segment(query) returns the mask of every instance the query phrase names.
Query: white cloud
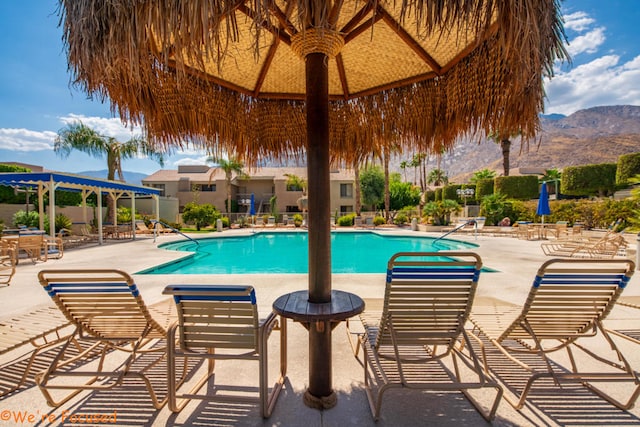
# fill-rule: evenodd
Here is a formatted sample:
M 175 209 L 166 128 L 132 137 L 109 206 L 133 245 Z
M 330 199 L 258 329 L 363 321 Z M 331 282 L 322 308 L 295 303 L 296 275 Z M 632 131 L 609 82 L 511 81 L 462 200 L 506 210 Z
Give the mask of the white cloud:
M 573 68 L 563 71 L 558 63 L 552 80 L 545 80 L 545 89 L 547 96 L 545 113 L 554 113 L 571 114 L 578 110 L 601 105 L 640 105 L 640 88 L 637 83 L 640 79 L 640 55 L 629 60 L 620 52 L 610 48 L 606 54 L 600 54 L 599 50 L 606 46 L 606 28 L 600 25 L 585 12 L 579 11 L 565 15 L 565 28 L 576 33 L 567 48 L 573 60 Z
M 80 122 L 96 131 L 101 135 L 115 138 L 120 141 L 126 141 L 137 135 L 141 135 L 143 130 L 138 126 L 134 127 L 131 129 L 125 126 L 120 119 L 116 118 L 93 117 L 89 117 L 82 115 L 70 113 L 67 116 L 59 117 L 59 120 L 65 125 Z
M 569 53 L 572 57 L 582 53 L 595 53 L 601 45 L 605 42 L 606 38 L 604 33 L 605 29 L 603 26 L 590 31 L 583 35 L 578 36 L 569 42 L 567 49 Z
M 579 11 L 573 13 L 564 15 L 564 21 L 565 19 L 564 28 L 579 32 L 584 31 L 588 27 L 596 21 L 585 12 Z
M 189 157 L 179 159 L 173 162 L 173 165 L 177 167 L 177 166 L 184 165 L 205 165 L 206 163 L 206 158 L 209 157 L 205 155 L 197 158 L 193 158 Z
M 34 151 L 52 150 L 56 134 L 55 132 L 49 131 L 35 131 L 24 129 L 0 128 L 0 149 L 15 151 L 29 152 Z
M 550 81 L 545 81 L 545 89 L 548 97 L 546 111 L 548 113 L 555 113 L 570 114 L 578 110 L 598 105 L 640 105 L 640 88 L 637 84 L 640 79 L 640 55 L 625 63 L 619 64 L 620 58 L 616 55 L 606 55 L 575 67 L 567 72 L 557 72 L 556 76 Z

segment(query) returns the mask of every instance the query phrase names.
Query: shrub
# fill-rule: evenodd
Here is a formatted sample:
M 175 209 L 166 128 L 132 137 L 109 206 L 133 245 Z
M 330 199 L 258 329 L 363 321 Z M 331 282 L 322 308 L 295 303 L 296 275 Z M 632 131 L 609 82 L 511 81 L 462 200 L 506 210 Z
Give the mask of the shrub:
M 198 204 L 191 202 L 185 205 L 182 216 L 183 220 L 187 222 L 193 222 L 195 225 L 197 230 L 200 231 L 202 227 L 205 227 L 215 222 L 220 215 L 216 208 L 210 204 Z
M 406 214 L 402 213 L 400 213 L 396 215 L 394 219 L 394 224 L 399 225 L 403 225 L 409 222 L 409 220 Z M 375 221 L 374 219 L 374 223 L 375 225 Z
M 72 227 L 72 222 L 69 217 L 63 214 L 57 214 L 55 218 L 55 231 L 56 233 L 64 229 L 70 230 Z
M 355 214 L 347 214 L 338 218 L 337 223 L 338 226 L 353 226 L 354 224 Z
M 377 215 L 376 217 L 375 215 L 373 222 L 375 227 L 376 226 L 384 225 L 386 222 L 385 218 L 381 216 Z
M 510 215 L 505 212 L 506 202 L 506 196 L 499 193 L 494 193 L 483 197 L 480 211 L 481 215 L 486 216 L 486 224 L 495 225 L 505 217 Z
M 230 227 L 230 219 L 227 217 L 225 216 L 221 218 L 221 219 L 223 226 L 223 227 L 228 228 Z
M 38 212 L 32 211 L 28 212 L 21 210 L 16 212 L 13 216 L 13 225 L 17 228 L 22 225 L 28 227 L 39 227 L 39 216 Z
M 121 206 L 117 208 L 117 222 L 120 224 L 131 223 L 132 219 L 132 213 L 130 208 Z
M 295 227 L 299 227 L 302 225 L 303 221 L 303 216 L 300 214 L 294 214 L 293 216 L 293 220 Z
M 424 206 L 423 212 L 425 216 L 431 217 L 432 221 L 434 225 L 447 225 L 449 222 L 451 213 L 462 211 L 460 205 L 454 200 L 447 199 L 443 201 L 429 202 Z

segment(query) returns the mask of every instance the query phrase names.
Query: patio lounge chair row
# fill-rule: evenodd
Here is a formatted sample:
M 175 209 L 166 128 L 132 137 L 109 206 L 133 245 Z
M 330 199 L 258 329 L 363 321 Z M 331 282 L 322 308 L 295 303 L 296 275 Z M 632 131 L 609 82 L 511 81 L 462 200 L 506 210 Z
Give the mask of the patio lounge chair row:
M 121 385 L 126 378 L 134 377 L 143 380 L 155 407 L 159 409 L 167 403 L 172 411 L 180 411 L 190 399 L 229 400 L 247 400 L 216 392 L 211 396 L 195 394 L 212 377 L 215 359 L 234 359 L 252 360 L 259 363 L 260 377 L 260 394 L 256 400 L 260 402 L 263 416 L 269 417 L 285 379 L 284 353 L 281 354 L 281 373 L 269 396 L 268 391 L 267 362 L 267 341 L 273 330 L 281 330 L 281 348 L 286 348 L 286 325 L 279 323 L 275 315 L 270 315 L 263 323 L 258 320 L 255 292 L 251 286 L 184 285 L 167 287 L 164 292 L 174 297 L 178 321 L 168 327 L 171 312 L 165 312 L 164 320 L 154 316 L 144 302 L 134 281 L 128 274 L 117 270 L 42 270 L 38 275 L 40 282 L 59 309 L 76 329 L 67 337 L 48 369 L 36 375 L 35 380 L 50 406 L 60 406 L 83 390 L 109 389 Z M 188 393 L 178 393 L 188 374 L 188 359 L 206 359 L 207 367 L 206 373 Z M 168 395 L 161 399 L 151 381 L 150 370 L 167 360 Z M 103 368 L 112 351 L 129 353 L 127 359 L 115 370 L 107 371 Z M 69 366 L 96 352 L 101 356 L 96 368 L 87 370 L 81 367 L 70 371 Z M 96 343 L 77 355 L 71 355 L 67 352 L 79 338 Z M 176 380 L 176 365 L 182 359 L 181 373 Z M 152 361 L 140 362 L 148 354 L 153 356 Z
M 634 273 L 634 263 L 628 260 L 551 260 L 541 265 L 523 307 L 492 304 L 471 308 L 482 264 L 474 253 L 440 253 L 397 253 L 389 262 L 382 315 L 372 317 L 366 312 L 361 315 L 363 331 L 350 330 L 358 336 L 358 342 L 353 345 L 356 358 L 363 349 L 364 382 L 372 413 L 376 420 L 380 415 L 384 393 L 395 388 L 403 388 L 438 391 L 460 390 L 486 420 L 492 420 L 504 389 L 512 391 L 504 398 L 517 409 L 521 409 L 535 382 L 543 378 L 552 378 L 559 386 L 566 382 L 579 382 L 620 409 L 630 409 L 640 394 L 640 379 L 602 324 Z M 499 383 L 495 368 L 501 368 L 489 362 L 487 344 L 495 347 L 527 377 L 523 389 L 517 390 L 508 380 L 514 377 L 512 370 Z M 481 407 L 472 393 L 492 388 L 496 391 L 488 408 Z M 610 352 L 604 355 L 590 349 L 588 342 L 598 335 Z M 570 362 L 569 370 L 551 359 L 551 354 L 565 350 Z M 593 385 L 599 382 L 620 383 L 620 390 L 615 388 L 616 397 Z M 574 351 L 580 351 L 590 360 L 583 367 L 574 356 Z M 469 331 L 464 329 L 468 319 L 474 327 Z M 454 262 L 447 262 L 437 257 L 451 257 Z M 623 397 L 617 397 L 619 391 L 628 393 Z M 443 363 L 446 358 L 450 358 L 451 364 Z
M 594 237 L 590 238 L 586 237 L 561 239 L 549 242 L 542 242 L 541 247 L 545 255 L 560 257 L 585 258 L 613 258 L 621 252 L 627 246 L 627 242 L 622 234 L 610 231 L 599 237 Z
M 495 347 L 526 374 L 528 379 L 523 389 L 506 398 L 514 407 L 521 408 L 535 382 L 541 378 L 551 378 L 558 384 L 568 381 L 581 383 L 621 409 L 631 408 L 640 393 L 640 380 L 602 324 L 633 275 L 634 263 L 628 260 L 550 260 L 540 267 L 524 305 L 509 310 L 497 304 L 473 306 L 482 266 L 481 258 L 473 252 L 440 252 L 436 253 L 398 253 L 388 263 L 384 301 L 381 313 L 375 314 L 369 310 L 360 315 L 360 328 L 354 320 L 347 323 L 355 355 L 364 367 L 364 384 L 373 417 L 380 418 L 384 394 L 392 389 L 403 388 L 441 392 L 460 391 L 487 421 L 493 419 L 505 388 L 514 391 L 506 379 L 498 380 L 487 347 Z M 263 321 L 258 320 L 255 292 L 251 286 L 211 285 L 168 285 L 163 293 L 173 296 L 178 319 L 172 326 L 152 316 L 131 277 L 117 270 L 44 270 L 39 275 L 40 281 L 60 310 L 75 328 L 48 369 L 36 375 L 36 381 L 50 405 L 60 405 L 82 390 L 107 388 L 119 385 L 129 376 L 144 380 L 157 409 L 167 402 L 171 411 L 180 411 L 190 399 L 237 399 L 238 395 L 225 397 L 217 384 L 206 394 L 197 392 L 213 377 L 215 359 L 252 359 L 259 364 L 259 401 L 263 417 L 270 415 L 285 381 L 286 369 L 286 322 L 272 314 Z M 102 351 L 97 371 L 66 370 L 84 356 L 69 357 L 64 352 L 77 338 L 92 339 Z M 168 397 L 160 400 L 152 386 L 148 366 L 138 370 L 136 363 L 144 354 L 155 354 L 151 367 L 167 359 Z M 268 339 L 275 330 L 280 330 L 280 370 L 274 385 L 270 387 L 267 374 Z M 129 351 L 130 357 L 114 372 L 106 372 L 101 368 L 111 349 Z M 598 382 L 618 382 L 629 389 L 628 396 L 622 399 L 604 392 L 593 385 Z M 207 368 L 199 380 L 184 384 L 193 359 L 204 359 Z M 573 351 L 580 351 L 604 368 L 581 370 Z M 600 336 L 612 351 L 607 357 L 589 349 L 589 340 Z M 565 349 L 571 363 L 568 369 L 559 365 L 550 356 Z M 86 381 L 76 385 L 68 382 L 85 375 Z M 68 389 L 71 393 L 59 398 L 52 394 Z M 487 408 L 482 402 L 487 401 L 486 390 L 492 390 Z M 530 363 L 533 357 L 542 361 L 539 365 Z M 469 320 L 473 328 L 465 329 Z

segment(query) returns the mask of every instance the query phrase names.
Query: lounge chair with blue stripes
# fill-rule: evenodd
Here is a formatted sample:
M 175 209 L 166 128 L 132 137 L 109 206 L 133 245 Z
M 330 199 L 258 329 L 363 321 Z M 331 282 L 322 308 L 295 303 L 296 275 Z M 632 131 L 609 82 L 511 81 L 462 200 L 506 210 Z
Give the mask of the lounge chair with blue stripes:
M 482 349 L 484 363 L 500 380 L 500 373 L 504 373 L 505 384 L 512 393 L 505 393 L 505 399 L 516 409 L 522 409 L 535 382 L 543 378 L 552 379 L 558 387 L 567 382 L 582 384 L 592 391 L 620 409 L 630 409 L 640 394 L 640 379 L 602 324 L 614 306 L 634 272 L 634 263 L 629 260 L 573 260 L 553 259 L 544 263 L 539 269 L 523 306 L 509 306 L 497 304 L 475 307 L 470 318 L 474 327 L 472 331 Z M 498 358 L 493 354 L 492 364 L 487 365 L 487 348 L 484 344 L 487 339 L 504 357 Z M 622 384 L 617 387 L 608 387 L 606 392 L 600 387 L 594 386 L 596 382 Z M 521 384 L 515 384 L 516 372 L 520 372 L 522 368 Z M 624 392 L 631 397 L 622 399 Z M 599 337 L 602 346 L 596 345 Z
M 502 393 L 501 387 L 485 371 L 471 344 L 464 327 L 471 310 L 482 265 L 480 257 L 476 253 L 466 252 L 408 253 L 396 253 L 388 262 L 384 302 L 381 315 L 366 311 L 359 316 L 364 330 L 358 334 L 358 344 L 354 346 L 354 354 L 359 358 L 359 349 L 363 349 L 364 383 L 373 417 L 377 420 L 381 413 L 382 401 L 386 392 L 391 389 L 415 389 L 419 391 L 447 392 L 460 391 L 487 421 L 494 418 Z M 477 399 L 480 395 L 485 401 L 488 389 L 494 389 L 495 397 L 487 410 Z M 356 331 L 357 325 L 352 321 L 348 323 L 349 333 Z
M 154 406 L 159 409 L 166 403 L 166 397 L 159 400 L 147 372 L 166 358 L 166 344 L 160 340 L 166 340 L 168 320 L 154 318 L 144 302 L 134 281 L 127 273 L 117 270 L 99 270 L 42 270 L 38 275 L 39 280 L 58 308 L 75 328 L 45 371 L 36 374 L 35 380 L 50 406 L 60 406 L 82 391 L 108 389 L 121 385 L 126 378 L 133 377 L 143 380 Z M 103 369 L 108 356 L 113 354 L 113 350 L 122 351 L 130 354 L 120 366 L 112 370 Z M 94 343 L 81 353 L 70 356 L 67 350 L 80 338 Z M 97 367 L 85 368 L 82 362 L 96 353 L 100 355 Z M 65 390 L 67 394 L 61 397 L 52 394 L 62 394 L 61 390 Z
M 262 416 L 267 419 L 271 414 L 286 378 L 286 321 L 278 321 L 277 315 L 272 312 L 263 320 L 259 320 L 254 287 L 239 285 L 168 285 L 163 293 L 174 297 L 179 320 L 168 329 L 168 379 L 169 409 L 174 412 L 179 412 L 193 399 L 220 401 L 245 402 L 259 402 Z M 244 360 L 258 363 L 258 386 L 257 395 L 251 395 L 249 386 L 243 394 L 233 393 L 229 389 L 239 388 L 239 384 L 227 385 L 221 384 L 219 377 L 213 383 L 215 360 Z M 176 370 L 175 366 L 178 358 L 207 360 L 207 370 L 194 385 L 185 384 L 184 388 L 192 387 L 188 393 L 180 393 L 180 384 L 175 381 Z M 268 362 L 268 340 L 274 330 L 280 330 L 280 371 L 276 381 L 269 393 Z M 207 394 L 196 394 L 208 382 L 211 389 Z

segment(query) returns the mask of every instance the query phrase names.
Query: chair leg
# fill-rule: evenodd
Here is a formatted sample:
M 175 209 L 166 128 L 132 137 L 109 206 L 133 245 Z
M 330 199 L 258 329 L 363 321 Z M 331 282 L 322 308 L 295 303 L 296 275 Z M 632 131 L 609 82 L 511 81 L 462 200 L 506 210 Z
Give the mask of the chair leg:
M 64 358 L 67 350 L 71 344 L 77 345 L 76 335 L 77 337 L 80 330 L 76 329 L 66 340 L 62 347 L 51 363 L 47 370 L 40 372 L 35 375 L 35 381 L 45 398 L 48 405 L 52 407 L 57 407 L 65 403 L 82 391 L 86 387 L 91 385 L 99 378 L 98 375 L 101 372 L 96 372 L 89 380 L 79 387 L 69 386 L 58 386 L 49 384 L 50 379 L 56 376 L 56 370 L 81 359 L 95 350 L 102 343 L 96 343 L 85 350 L 78 355 L 66 360 Z M 49 390 L 52 389 L 76 389 L 67 395 L 60 400 L 55 400 Z M 103 349 L 99 366 L 100 370 L 106 353 Z
M 176 382 L 176 357 L 179 353 L 176 348 L 176 338 L 177 324 L 173 324 L 169 329 L 167 335 L 167 371 L 168 391 L 167 400 L 169 409 L 175 413 L 179 412 L 190 402 L 191 398 L 186 395 L 178 395 L 178 391 L 185 381 L 187 369 L 188 357 L 183 354 L 183 372 L 180 381 Z M 188 395 L 196 394 L 208 381 L 214 373 L 215 361 L 212 357 L 207 359 L 207 372 L 189 391 Z M 210 354 L 214 355 L 214 348 L 208 350 Z
M 259 380 L 261 409 L 262 417 L 266 419 L 270 417 L 275 406 L 277 400 L 286 380 L 287 362 L 287 327 L 285 318 L 280 317 L 279 322 L 277 317 L 273 315 L 263 326 L 262 332 L 260 335 L 260 378 Z M 280 352 L 280 369 L 279 376 L 270 395 L 268 392 L 268 338 L 271 330 L 280 330 L 279 342 Z

